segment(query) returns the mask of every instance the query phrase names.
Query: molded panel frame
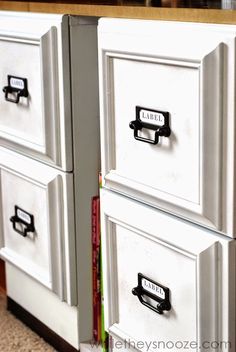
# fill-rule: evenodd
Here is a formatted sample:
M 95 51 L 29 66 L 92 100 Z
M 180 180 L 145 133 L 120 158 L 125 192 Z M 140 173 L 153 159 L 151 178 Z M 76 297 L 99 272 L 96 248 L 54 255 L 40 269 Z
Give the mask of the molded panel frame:
M 200 60 L 181 59 L 172 57 L 170 58 L 149 56 L 102 50 L 100 66 L 102 94 L 101 122 L 102 158 L 103 187 L 111 189 L 158 207 L 185 217 L 221 231 L 222 227 L 221 208 L 222 186 L 222 123 L 223 104 L 222 91 L 223 83 L 222 78 L 224 45 L 220 43 L 215 49 L 206 55 Z M 114 104 L 115 104 L 113 60 L 117 59 L 129 60 L 137 62 L 155 63 L 165 65 L 174 65 L 180 67 L 187 67 L 199 71 L 199 141 L 199 163 L 199 203 L 187 201 L 174 195 L 127 178 L 116 171 L 115 119 Z M 209 100 L 212 104 L 208 104 Z
M 77 286 L 75 258 L 75 237 L 74 214 L 73 174 L 66 174 L 55 169 L 35 161 L 27 159 L 22 156 L 16 155 L 9 151 L 3 152 L 0 149 L 0 157 L 1 161 L 0 170 L 0 176 L 3 170 L 42 189 L 46 196 L 47 201 L 45 205 L 47 212 L 48 242 L 48 258 L 50 267 L 48 273 L 42 272 L 35 266 L 14 251 L 6 247 L 4 238 L 8 235 L 4 233 L 2 216 L 3 218 L 2 188 L 0 192 L 1 199 L 0 204 L 1 221 L 0 242 L 0 255 L 4 260 L 8 261 L 47 287 L 59 296 L 61 300 L 73 305 L 77 305 Z M 24 195 L 22 195 L 22 203 L 24 203 Z
M 235 304 L 233 303 L 235 291 L 235 271 L 233 263 L 235 262 L 235 241 L 226 238 L 185 222 L 142 204 L 109 191 L 103 189 L 101 193 L 102 208 L 101 214 L 102 237 L 104 288 L 105 316 L 105 325 L 108 332 L 123 341 L 137 341 L 134 336 L 129 336 L 123 328 L 119 321 L 119 312 L 118 285 L 118 278 L 116 232 L 117 225 L 134 232 L 135 236 L 141 236 L 146 239 L 153 242 L 153 246 L 160 244 L 179 252 L 195 261 L 196 269 L 196 285 L 197 289 L 196 310 L 197 314 L 195 318 L 197 323 L 197 329 L 196 333 L 198 346 L 202 346 L 203 341 L 230 341 L 227 351 L 231 351 L 234 345 L 234 328 Z M 145 335 L 139 338 L 145 339 Z
M 0 17 L 2 21 L 0 25 L 0 40 L 13 43 L 18 43 L 34 45 L 38 47 L 40 52 L 41 82 L 38 82 L 39 87 L 42 98 L 42 124 L 44 139 L 44 143 L 40 145 L 34 143 L 18 137 L 16 133 L 13 135 L 1 128 L 0 135 L 0 144 L 3 146 L 39 160 L 45 163 L 66 171 L 73 171 L 72 148 L 72 121 L 70 101 L 71 101 L 69 47 L 69 16 L 30 14 L 16 14 L 9 12 L 0 12 Z M 14 32 L 10 26 L 14 20 Z
M 40 50 L 41 81 L 39 84 L 40 89 L 39 94 L 42 94 L 42 119 L 45 145 L 38 145 L 21 138 L 17 136 L 17 130 L 15 135 L 10 134 L 2 128 L 0 132 L 0 142 L 3 146 L 28 154 L 37 158 L 38 157 L 44 161 L 49 162 L 56 165 L 61 163 L 60 152 L 60 136 L 59 131 L 60 125 L 58 119 L 59 114 L 58 97 L 57 63 L 57 46 L 56 27 L 50 29 L 47 33 L 37 40 L 33 37 L 16 38 L 0 35 L 0 40 L 19 43 L 39 46 Z

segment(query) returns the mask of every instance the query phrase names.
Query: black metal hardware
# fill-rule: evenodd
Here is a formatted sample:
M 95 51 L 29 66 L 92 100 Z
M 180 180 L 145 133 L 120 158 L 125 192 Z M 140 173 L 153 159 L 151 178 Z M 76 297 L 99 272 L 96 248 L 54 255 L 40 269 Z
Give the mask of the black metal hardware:
M 171 309 L 171 305 L 169 299 L 169 289 L 166 287 L 148 278 L 142 274 L 138 272 L 138 286 L 132 289 L 132 294 L 138 297 L 139 301 L 145 306 L 155 312 L 159 314 L 163 314 L 164 311 L 168 311 Z M 146 296 L 157 302 L 157 306 L 154 306 L 144 299 L 143 296 Z
M 8 75 L 7 77 L 8 81 L 8 86 L 5 86 L 3 89 L 4 94 L 5 92 L 5 100 L 14 103 L 19 103 L 20 97 L 28 97 L 27 80 L 28 79 L 24 78 Z M 14 99 L 9 97 L 10 93 L 13 97 L 14 95 Z
M 154 145 L 159 143 L 159 137 L 163 136 L 168 137 L 170 136 L 171 132 L 169 125 L 169 112 L 165 112 L 151 109 L 152 110 L 140 106 L 136 106 L 136 120 L 134 120 L 129 123 L 129 127 L 134 130 L 134 139 Z M 154 135 L 154 139 L 145 138 L 139 135 L 138 131 L 142 130 L 143 128 L 150 129 L 155 131 Z
M 15 205 L 15 215 L 10 218 L 10 220 L 13 224 L 13 229 L 22 236 L 25 237 L 27 236 L 28 232 L 33 232 L 35 231 L 34 220 L 34 216 L 19 207 Z M 20 228 L 16 226 L 18 225 L 16 224 L 20 224 Z M 22 229 L 23 227 L 23 231 Z

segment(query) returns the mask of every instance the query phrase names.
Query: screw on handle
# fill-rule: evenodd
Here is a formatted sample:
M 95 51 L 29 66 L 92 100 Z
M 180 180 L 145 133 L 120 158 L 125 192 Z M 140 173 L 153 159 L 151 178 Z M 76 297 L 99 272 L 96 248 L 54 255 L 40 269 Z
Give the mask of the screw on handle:
M 135 121 L 132 121 L 129 123 L 129 127 L 134 130 L 141 130 L 143 126 L 142 127 L 142 123 L 138 120 L 133 120 Z
M 169 127 L 170 126 L 163 126 L 159 128 L 158 131 L 157 130 L 159 136 L 169 137 L 171 133 L 171 131 Z

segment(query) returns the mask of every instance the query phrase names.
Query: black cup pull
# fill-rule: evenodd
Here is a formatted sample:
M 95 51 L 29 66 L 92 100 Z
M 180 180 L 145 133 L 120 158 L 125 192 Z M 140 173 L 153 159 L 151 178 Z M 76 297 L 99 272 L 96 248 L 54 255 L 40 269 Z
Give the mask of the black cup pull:
M 152 109 L 152 110 L 138 106 L 136 106 L 136 120 L 134 120 L 129 123 L 129 127 L 134 130 L 134 137 L 136 140 L 155 145 L 159 143 L 159 137 L 170 137 L 171 131 L 169 125 L 169 113 Z M 154 131 L 154 139 L 151 139 L 140 136 L 139 133 L 143 128 L 149 129 Z
M 10 102 L 18 104 L 20 99 L 20 97 L 28 97 L 27 80 L 27 79 L 14 76 L 8 75 L 8 85 L 3 88 L 3 92 L 5 93 L 5 100 Z
M 11 221 L 13 225 L 13 229 L 22 236 L 25 237 L 26 237 L 29 232 L 35 232 L 34 220 L 34 216 L 17 206 L 15 206 L 15 215 L 10 218 L 10 222 Z
M 153 311 L 161 315 L 165 312 L 163 311 L 168 311 L 171 309 L 171 305 L 169 299 L 169 289 L 166 287 L 157 283 L 150 279 L 139 273 L 138 276 L 138 286 L 132 289 L 132 294 L 138 297 L 139 300 L 141 304 L 142 304 Z M 155 306 L 150 303 L 144 299 L 145 296 L 150 298 L 154 301 L 156 301 L 156 305 Z

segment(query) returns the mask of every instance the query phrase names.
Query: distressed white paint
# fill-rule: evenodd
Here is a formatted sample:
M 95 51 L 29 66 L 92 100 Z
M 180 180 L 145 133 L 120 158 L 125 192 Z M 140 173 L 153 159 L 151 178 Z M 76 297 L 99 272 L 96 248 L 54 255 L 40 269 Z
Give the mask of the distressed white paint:
M 76 278 L 75 259 L 75 235 L 74 220 L 69 223 L 67 220 L 69 212 L 71 220 L 74 211 L 73 196 L 73 175 L 64 173 L 43 164 L 16 154 L 1 147 L 0 152 L 0 173 L 1 197 L 0 201 L 1 217 L 1 244 L 0 255 L 4 258 L 36 279 L 58 294 L 61 299 L 69 302 L 75 305 L 77 298 L 77 294 L 75 289 L 71 290 L 70 286 L 74 287 Z M 30 233 L 24 238 L 13 229 L 13 225 L 10 219 L 15 213 L 15 205 L 26 211 L 34 216 L 35 232 Z M 69 251 L 65 250 L 68 246 Z
M 78 319 L 83 323 L 74 325 L 75 321 L 68 320 L 68 325 L 62 324 L 60 332 L 61 337 L 69 334 L 68 330 L 76 331 L 79 342 L 92 339 L 92 304 L 91 235 L 91 197 L 98 194 L 98 173 L 100 169 L 99 144 L 98 82 L 97 71 L 97 19 L 76 16 L 40 14 L 0 11 L 0 44 L 4 50 L 4 54 L 0 60 L 0 69 L 2 86 L 6 85 L 6 76 L 14 66 L 14 75 L 21 77 L 23 73 L 28 80 L 29 99 L 21 99 L 18 105 L 5 102 L 4 93 L 0 99 L 0 111 L 6 110 L 0 117 L 0 145 L 17 153 L 14 158 L 16 162 L 12 163 L 13 173 L 7 162 L 8 157 L 0 153 L 0 163 L 7 172 L 4 179 L 14 178 L 14 187 L 18 188 L 15 195 L 26 207 L 28 197 L 19 188 L 30 188 L 36 212 L 40 210 L 41 214 L 46 220 L 44 226 L 47 231 L 40 237 L 44 240 L 42 245 L 29 247 L 19 246 L 20 260 L 14 251 L 14 265 L 26 272 L 29 286 L 32 281 L 32 287 L 37 287 L 35 279 L 52 289 L 70 304 L 78 304 Z M 46 324 L 52 320 L 50 310 L 46 308 L 39 317 Z M 46 201 L 44 208 L 37 208 L 35 197 L 39 200 L 45 197 Z M 14 295 L 13 299 L 22 304 L 22 294 L 20 288 Z M 20 153 L 31 159 L 22 163 L 27 167 L 22 170 Z M 24 301 L 30 301 L 31 290 L 24 292 Z M 3 241 L 9 233 L 5 231 L 1 237 L 1 246 L 5 247 Z M 30 304 L 27 309 L 34 315 L 35 309 Z M 36 270 L 43 271 L 44 277 L 36 275 Z M 33 250 L 42 254 L 33 257 Z M 6 204 L 12 202 L 6 194 Z M 58 303 L 58 315 L 63 312 Z M 13 280 L 15 276 L 9 274 L 9 281 Z M 52 177 L 43 181 L 49 173 Z M 53 294 L 48 290 L 49 299 Z M 30 257 L 30 266 L 26 260 Z M 41 215 L 37 214 L 37 222 Z M 62 302 L 61 307 L 67 307 Z M 32 158 L 38 161 L 33 163 Z M 43 164 L 49 164 L 48 168 Z M 47 295 L 45 290 L 44 299 Z
M 71 171 L 73 167 L 72 160 L 71 128 L 72 121 L 71 113 L 70 74 L 68 28 L 68 17 L 59 15 L 45 16 L 34 14 L 30 15 L 5 12 L 0 12 L 0 49 L 1 53 L 0 64 L 0 88 L 7 86 L 7 74 L 27 79 L 29 97 L 21 97 L 18 104 L 12 103 L 5 100 L 5 95 L 2 91 L 0 97 L 0 145 L 4 146 L 67 171 Z
M 7 291 L 8 296 L 42 322 L 49 328 L 78 350 L 79 348 L 78 321 L 78 308 L 69 306 L 66 302 L 61 302 L 60 298 L 54 293 L 22 271 L 15 266 L 7 262 L 6 265 Z
M 235 118 L 235 88 L 234 84 L 235 70 L 235 48 L 236 26 L 214 25 L 157 21 L 124 20 L 116 19 L 101 19 L 99 25 L 99 51 L 101 131 L 103 186 L 190 220 L 224 233 L 235 238 L 234 196 L 235 180 L 234 174 L 235 166 L 234 148 Z M 171 137 L 161 137 L 158 145 L 151 145 L 134 139 L 133 132 L 129 127 L 129 122 L 135 120 L 135 106 L 170 112 Z M 153 138 L 152 131 L 144 129 L 138 133 L 147 138 Z
M 106 327 L 111 334 L 116 336 L 124 342 L 130 340 L 152 343 L 150 351 L 155 351 L 154 341 L 174 342 L 181 341 L 195 341 L 200 347 L 204 341 L 230 341 L 232 350 L 234 349 L 234 332 L 235 306 L 233 302 L 235 295 L 235 264 L 235 241 L 166 214 L 155 209 L 109 191 L 102 190 L 101 194 L 102 208 L 102 229 L 104 276 L 105 313 Z M 170 288 L 171 310 L 160 315 L 145 307 L 140 303 L 137 297 L 132 294 L 132 289 L 138 285 L 137 276 L 139 272 L 160 284 Z M 145 346 L 138 348 L 136 344 L 137 351 L 146 351 Z M 189 350 L 196 351 L 200 350 L 195 348 Z

